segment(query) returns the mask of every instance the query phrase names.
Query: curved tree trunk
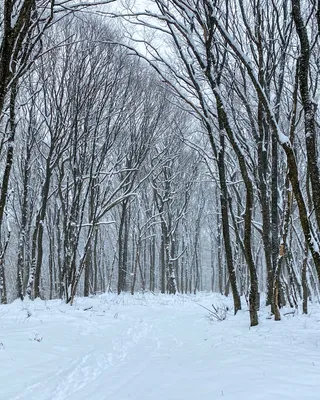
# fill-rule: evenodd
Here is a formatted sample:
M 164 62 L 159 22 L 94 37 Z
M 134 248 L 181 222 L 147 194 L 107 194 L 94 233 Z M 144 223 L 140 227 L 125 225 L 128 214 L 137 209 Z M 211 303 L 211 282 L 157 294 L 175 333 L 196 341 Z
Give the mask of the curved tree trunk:
M 236 141 L 228 120 L 223 104 L 222 99 L 218 91 L 214 91 L 217 103 L 219 123 L 225 129 L 233 149 L 235 152 L 238 159 L 240 170 L 243 178 L 246 191 L 246 203 L 244 217 L 244 237 L 243 241 L 246 261 L 247 263 L 250 275 L 250 283 L 249 306 L 251 327 L 258 324 L 259 295 L 258 286 L 258 279 L 255 265 L 252 254 L 251 238 L 252 234 L 252 223 L 253 197 L 253 187 L 252 182 L 249 176 L 245 159 Z

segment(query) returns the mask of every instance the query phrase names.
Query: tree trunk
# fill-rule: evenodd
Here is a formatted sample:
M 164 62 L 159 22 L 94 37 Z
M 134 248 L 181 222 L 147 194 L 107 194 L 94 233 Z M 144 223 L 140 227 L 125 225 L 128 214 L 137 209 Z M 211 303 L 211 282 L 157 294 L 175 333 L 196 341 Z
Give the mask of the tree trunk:
M 226 131 L 232 147 L 236 154 L 246 190 L 246 203 L 244 217 L 244 237 L 243 241 L 244 245 L 245 256 L 250 275 L 250 291 L 249 300 L 250 322 L 251 326 L 254 326 L 258 324 L 258 316 L 257 311 L 259 308 L 259 303 L 258 278 L 252 254 L 251 242 L 252 222 L 252 212 L 254 204 L 253 199 L 253 185 L 248 173 L 245 159 L 241 151 L 236 142 L 225 111 L 222 100 L 219 93 L 215 92 L 216 99 L 217 103 L 219 124 L 220 124 L 220 129 L 224 128 Z M 231 288 L 233 284 L 230 276 Z M 224 144 L 220 146 L 224 149 Z
M 40 297 L 41 293 L 40 286 L 41 272 L 42 268 L 43 252 L 43 246 L 44 224 L 44 220 L 46 216 L 49 193 L 50 184 L 52 171 L 50 166 L 51 160 L 51 152 L 46 162 L 46 172 L 45 181 L 42 189 L 41 202 L 41 208 L 38 214 L 37 219 L 35 230 L 36 232 L 36 240 L 33 245 L 36 245 L 35 274 L 34 272 L 34 298 Z
M 225 140 L 224 133 L 221 129 L 220 134 L 220 150 L 218 156 L 218 163 L 219 179 L 221 191 L 220 202 L 221 209 L 222 229 L 223 234 L 227 267 L 229 275 L 229 278 L 232 290 L 234 305 L 234 313 L 236 314 L 238 310 L 241 310 L 241 301 L 238 290 L 233 260 L 231 241 L 229 227 L 228 204 L 228 191 L 226 182 L 225 163 Z
M 154 235 L 151 239 L 149 247 L 150 247 L 150 251 L 149 249 L 150 255 L 149 254 L 150 259 L 150 291 L 153 292 L 155 291 L 155 262 L 156 246 L 155 237 Z
M 307 279 L 307 274 L 308 254 L 308 246 L 306 243 L 305 248 L 305 253 L 302 266 L 302 283 L 303 307 L 303 314 L 308 314 L 308 297 L 309 293 Z
M 128 201 L 124 201 L 121 206 L 121 218 L 118 236 L 119 240 L 118 265 L 118 294 L 127 290 L 126 284 L 127 276 L 128 247 L 128 213 L 127 211 Z
M 299 78 L 300 92 L 304 113 L 304 122 L 305 132 L 306 150 L 308 166 L 312 191 L 312 196 L 314 208 L 314 212 L 317 224 L 318 234 L 320 233 L 320 176 L 318 162 L 317 137 L 316 118 L 317 105 L 312 98 L 309 86 L 310 60 L 311 53 L 307 28 L 306 24 L 302 17 L 300 5 L 300 0 L 292 0 L 292 12 L 293 18 L 300 43 L 300 59 Z

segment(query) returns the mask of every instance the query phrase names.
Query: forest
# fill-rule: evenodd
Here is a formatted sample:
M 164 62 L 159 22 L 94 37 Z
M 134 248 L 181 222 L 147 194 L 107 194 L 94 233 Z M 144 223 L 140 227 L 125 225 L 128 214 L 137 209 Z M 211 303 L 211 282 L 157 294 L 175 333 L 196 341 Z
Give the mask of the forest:
M 241 296 L 248 303 L 251 326 L 258 325 L 258 308 L 268 304 L 275 319 L 280 321 L 282 306 L 296 307 L 302 302 L 304 314 L 308 312 L 308 303 L 319 299 L 320 267 L 320 194 L 318 101 L 320 85 L 320 0 L 157 0 L 134 4 L 111 1 L 35 0 L 4 0 L 0 5 L 0 294 L 2 304 L 25 298 L 61 299 L 72 305 L 76 296 L 89 296 L 100 293 L 195 293 L 205 291 L 231 296 L 235 315 L 241 308 Z

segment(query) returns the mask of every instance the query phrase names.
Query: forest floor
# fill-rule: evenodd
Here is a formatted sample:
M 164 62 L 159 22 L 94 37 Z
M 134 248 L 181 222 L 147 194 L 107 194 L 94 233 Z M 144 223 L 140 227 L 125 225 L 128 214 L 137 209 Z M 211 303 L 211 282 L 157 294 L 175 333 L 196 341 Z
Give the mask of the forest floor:
M 191 400 L 320 400 L 320 306 L 315 304 L 311 306 L 309 315 L 302 315 L 299 310 L 284 316 L 281 323 L 268 319 L 268 309 L 260 311 L 260 325 L 249 329 L 249 315 L 246 307 L 236 316 L 229 310 L 225 321 L 208 320 L 209 312 L 199 305 L 211 308 L 212 303 L 220 307 L 225 305 L 232 306 L 231 300 L 210 294 L 166 296 L 149 294 L 132 296 L 128 295 L 118 296 L 109 294 L 90 298 L 78 298 L 72 307 L 60 301 L 16 301 L 12 304 L 0 306 L 0 400 Z

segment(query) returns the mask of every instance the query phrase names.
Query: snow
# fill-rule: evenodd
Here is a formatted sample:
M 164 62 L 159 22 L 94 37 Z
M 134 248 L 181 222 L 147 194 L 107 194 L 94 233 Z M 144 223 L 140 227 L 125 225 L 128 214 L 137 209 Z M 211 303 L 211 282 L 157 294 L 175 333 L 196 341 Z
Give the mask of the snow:
M 313 235 L 314 234 L 311 234 L 310 243 L 312 245 L 315 252 L 319 253 L 319 247 L 317 241 Z
M 246 308 L 235 316 L 229 310 L 225 321 L 208 321 L 208 311 L 198 305 L 211 308 L 211 304 L 232 306 L 231 300 L 210 294 L 201 294 L 196 296 L 178 295 L 174 296 L 149 294 L 132 296 L 128 295 L 118 296 L 109 294 L 86 299 L 78 298 L 72 307 L 60 301 L 16 301 L 9 305 L 0 305 L 0 400 L 89 400 L 192 400 L 196 399 L 207 400 L 275 400 L 314 400 L 319 399 L 320 355 L 320 309 L 318 304 L 312 305 L 310 314 L 306 316 L 297 311 L 283 316 L 282 321 L 276 322 L 268 318 L 267 309 L 260 311 L 260 325 L 249 329 L 249 316 Z

